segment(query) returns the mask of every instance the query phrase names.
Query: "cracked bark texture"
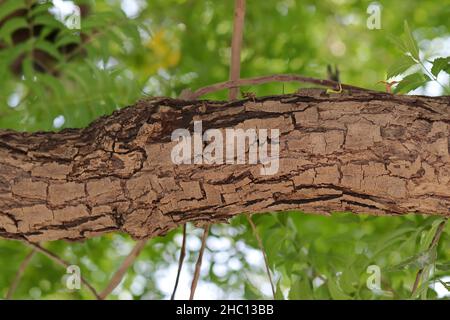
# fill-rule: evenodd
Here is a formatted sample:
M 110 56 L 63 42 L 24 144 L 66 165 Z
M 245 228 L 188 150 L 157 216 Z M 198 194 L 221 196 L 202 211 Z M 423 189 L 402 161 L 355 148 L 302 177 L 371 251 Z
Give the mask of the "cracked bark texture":
M 231 102 L 177 100 L 166 98 L 147 99 L 95 121 L 86 129 L 67 129 L 57 133 L 46 132 L 26 133 L 0 131 L 0 236 L 13 239 L 25 239 L 33 242 L 60 239 L 79 240 L 109 232 L 122 231 L 137 239 L 161 235 L 186 222 L 221 222 L 237 214 L 297 209 L 305 212 L 326 214 L 337 211 L 349 211 L 354 213 L 391 214 L 421 213 L 450 216 L 450 159 L 449 155 L 450 97 L 395 96 L 390 94 L 369 92 L 349 92 L 328 96 L 322 90 L 308 89 L 295 94 L 268 97 Z M 280 130 L 280 160 L 278 173 L 271 176 L 260 176 L 260 165 L 173 165 L 170 156 L 172 148 L 176 143 L 170 140 L 173 129 L 186 128 L 193 132 L 193 120 L 203 120 L 203 130 L 211 128 L 263 128 Z

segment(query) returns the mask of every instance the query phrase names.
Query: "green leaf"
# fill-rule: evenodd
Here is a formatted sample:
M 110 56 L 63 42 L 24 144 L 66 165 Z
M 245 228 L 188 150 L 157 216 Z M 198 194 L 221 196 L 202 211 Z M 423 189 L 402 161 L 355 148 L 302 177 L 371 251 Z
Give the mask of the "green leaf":
M 419 55 L 419 51 L 418 46 L 415 40 L 407 21 L 405 19 L 404 24 L 404 43 L 405 47 L 414 59 L 419 60 L 420 60 Z
M 38 15 L 33 21 L 34 24 L 37 25 L 42 25 L 57 29 L 62 30 L 64 30 L 65 26 L 62 23 L 51 16 L 43 15 Z
M 25 18 L 21 17 L 16 17 L 6 21 L 6 22 L 0 29 L 0 39 L 4 39 L 8 44 L 12 44 L 12 39 L 11 37 L 13 33 L 17 30 L 25 28 L 28 28 L 28 24 Z
M 432 74 L 437 77 L 440 72 L 443 71 L 448 72 L 446 73 L 450 74 L 450 57 L 441 58 L 443 57 L 439 58 L 437 58 L 433 61 L 433 65 L 431 71 Z
M 388 40 L 398 47 L 400 49 L 402 53 L 406 53 L 408 52 L 407 48 L 406 48 L 403 40 L 402 37 L 400 37 L 392 35 L 388 35 Z
M 314 293 L 314 298 L 318 300 L 329 300 L 330 298 L 329 290 L 325 284 L 321 284 L 318 288 L 315 288 Z
M 403 56 L 395 61 L 390 67 L 387 72 L 387 77 L 388 79 L 400 74 L 401 74 L 406 71 L 411 67 L 415 65 L 416 65 L 416 63 L 411 57 L 404 55 Z
M 292 300 L 297 300 L 301 299 L 302 300 L 313 299 L 313 294 L 311 285 L 308 278 L 304 275 L 300 276 L 302 277 L 298 277 L 294 276 L 292 282 L 291 287 L 289 293 L 289 299 Z
M 81 41 L 80 36 L 71 32 L 72 33 L 65 32 L 61 32 L 58 36 L 56 42 L 55 41 L 55 45 L 57 48 L 70 44 L 80 44 Z
M 355 284 L 359 283 L 358 282 L 357 272 L 350 266 L 345 270 L 344 270 L 340 278 L 340 284 L 342 288 L 345 292 L 352 293 L 356 291 Z
M 443 219 L 438 219 L 434 221 L 433 221 L 432 225 L 430 229 L 424 233 L 424 237 L 421 240 L 420 246 L 419 249 L 421 251 L 425 251 L 429 248 L 436 233 L 436 231 L 440 224 L 442 223 Z
M 35 48 L 38 49 L 39 49 L 45 52 L 56 59 L 57 60 L 63 59 L 62 58 L 62 56 L 53 44 L 47 41 L 44 40 L 40 40 L 35 43 Z
M 388 270 L 392 271 L 412 267 L 412 268 L 421 269 L 435 262 L 436 258 L 436 250 L 426 250 L 404 260 L 398 264 L 394 266 L 387 269 Z
M 249 282 L 245 282 L 244 285 L 244 294 L 247 299 L 260 299 L 261 297 L 260 292 L 252 285 Z
M 1 4 L 0 7 L 1 7 L 0 14 L 0 20 L 2 20 L 9 15 L 16 11 L 20 9 L 26 8 L 26 4 L 25 0 L 7 0 L 7 1 Z
M 377 241 L 373 255 L 374 256 L 384 253 L 384 250 L 388 249 L 393 245 L 399 242 L 405 241 L 408 237 L 409 234 L 416 230 L 416 228 L 414 227 L 409 226 L 405 224 L 405 225 L 401 227 L 396 230 L 378 238 Z
M 430 78 L 422 73 L 415 73 L 410 75 L 409 75 L 402 79 L 398 84 L 394 91 L 396 93 L 407 93 L 423 85 L 430 80 Z
M 430 270 L 431 266 L 427 265 L 429 266 L 427 266 L 423 268 L 422 277 L 421 282 L 422 280 L 422 284 L 419 288 L 417 292 L 417 294 L 422 300 L 426 300 L 429 288 L 430 280 Z
M 45 39 L 55 31 L 54 28 L 51 28 L 47 26 L 44 26 L 40 31 L 38 39 L 40 40 L 44 40 Z
M 52 92 L 56 95 L 54 96 L 62 97 L 65 91 L 64 87 L 59 80 L 53 76 L 46 74 L 40 74 L 38 80 L 41 84 L 46 86 Z
M 25 79 L 31 83 L 32 83 L 33 80 L 35 75 L 35 70 L 33 65 L 33 61 L 29 58 L 31 57 L 26 57 L 22 63 L 23 73 L 25 75 Z
M 30 51 L 32 47 L 32 43 L 33 41 L 32 39 L 28 39 L 28 40 L 21 43 L 15 45 L 5 50 L 5 49 L 1 50 L 0 53 L 0 61 L 6 65 L 8 65 L 12 63 L 20 56 Z
M 352 300 L 352 297 L 351 297 L 344 293 L 342 289 L 340 288 L 336 278 L 332 278 L 330 277 L 327 282 L 330 295 L 334 300 Z
M 436 264 L 436 268 L 439 270 L 446 271 L 450 271 L 450 262 L 446 263 L 442 263 Z
M 281 281 L 278 281 L 276 286 L 275 295 L 275 299 L 278 300 L 284 300 L 284 296 L 281 289 L 280 282 Z
M 450 283 L 447 283 L 443 281 L 440 279 L 437 280 L 445 287 L 447 291 L 450 291 Z
M 49 8 L 50 10 L 53 6 L 54 5 L 50 2 L 46 2 L 36 6 L 31 9 L 31 16 L 33 17 L 37 16 L 41 14 L 49 14 Z

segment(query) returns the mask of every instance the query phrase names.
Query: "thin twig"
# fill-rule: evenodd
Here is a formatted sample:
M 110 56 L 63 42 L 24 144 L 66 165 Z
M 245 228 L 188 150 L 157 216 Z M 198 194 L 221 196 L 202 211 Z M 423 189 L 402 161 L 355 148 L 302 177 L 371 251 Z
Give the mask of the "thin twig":
M 134 262 L 139 255 L 142 250 L 145 246 L 147 242 L 147 238 L 142 240 L 139 240 L 117 270 L 112 277 L 106 288 L 99 295 L 100 299 L 104 299 L 119 285 L 122 280 L 128 269 Z
M 422 268 L 423 269 L 419 269 L 416 275 L 412 290 L 411 297 L 414 297 L 416 293 L 417 289 L 419 286 L 420 280 L 421 280 L 424 269 Z
M 266 271 L 269 279 L 273 295 L 273 298 L 276 299 L 276 293 L 271 274 L 268 261 L 267 255 L 263 245 L 262 240 L 257 231 L 256 226 L 251 218 L 251 216 L 247 215 L 246 216 L 248 221 L 251 226 L 251 227 L 256 238 L 258 243 L 258 245 L 262 253 L 264 258 Z
M 36 248 L 33 248 L 26 256 L 20 265 L 18 270 L 12 283 L 7 293 L 6 298 L 8 300 L 12 299 L 12 298 L 21 279 L 27 267 L 31 261 L 36 252 Z
M 46 256 L 58 264 L 66 268 L 70 266 L 71 264 L 62 259 L 55 254 L 42 247 L 38 244 L 30 242 L 26 242 L 27 244 Z M 84 277 L 80 275 L 80 280 L 97 299 L 99 299 L 100 298 L 97 292 L 93 287 Z
M 320 79 L 298 75 L 288 74 L 276 74 L 274 75 L 270 75 L 236 80 L 223 82 L 218 83 L 203 87 L 192 92 L 188 95 L 182 97 L 185 99 L 195 100 L 204 95 L 218 91 L 232 88 L 236 88 L 246 86 L 256 85 L 273 82 L 292 82 L 309 83 L 331 88 L 339 88 L 339 84 L 343 89 L 350 90 L 370 92 L 375 92 L 379 93 L 380 92 L 355 86 L 344 84 L 340 84 L 337 82 L 330 80 Z
M 172 295 L 171 296 L 171 300 L 174 300 L 179 281 L 180 276 L 184 260 L 186 252 L 186 224 L 184 224 L 183 227 L 183 234 L 182 245 L 181 245 L 179 261 L 177 274 L 175 283 Z
M 429 247 L 428 250 L 429 251 L 433 250 L 438 244 L 441 236 L 445 227 L 446 222 L 447 223 L 448 219 L 446 219 L 441 222 L 436 230 L 435 234 Z M 413 286 L 411 294 L 411 297 L 414 297 L 419 286 L 422 276 L 424 272 L 424 268 L 422 268 L 418 270 Z
M 193 300 L 195 292 L 198 282 L 200 274 L 203 255 L 206 245 L 206 241 L 209 231 L 209 224 L 204 227 L 204 231 L 203 233 L 201 246 L 196 264 L 195 269 L 194 275 L 191 286 L 190 299 L 191 300 Z
M 244 23 L 246 6 L 245 0 L 235 0 L 234 19 L 234 23 L 232 39 L 231 52 L 230 72 L 230 76 L 229 80 L 232 81 L 238 80 L 240 77 L 240 68 L 241 50 L 242 44 Z M 233 100 L 237 99 L 238 93 L 238 88 L 234 87 L 231 87 L 229 93 L 229 100 Z

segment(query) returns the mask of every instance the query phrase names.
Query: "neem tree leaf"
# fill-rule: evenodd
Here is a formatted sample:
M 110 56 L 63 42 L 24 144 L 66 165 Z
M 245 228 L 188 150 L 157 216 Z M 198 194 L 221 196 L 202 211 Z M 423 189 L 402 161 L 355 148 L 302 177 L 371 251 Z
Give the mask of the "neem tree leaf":
M 440 58 L 436 58 L 433 62 L 433 65 L 431 71 L 432 74 L 437 77 L 440 72 L 443 71 L 448 72 L 446 73 L 450 74 L 450 57 L 444 57 L 446 58 L 441 57 Z
M 411 67 L 415 65 L 416 65 L 416 63 L 411 57 L 404 55 L 403 56 L 395 61 L 388 70 L 387 73 L 387 77 L 388 79 L 397 75 L 401 74 L 406 71 Z
M 8 0 L 3 3 L 2 2 L 2 7 L 0 11 L 0 20 L 1 20 L 18 10 L 26 8 L 26 4 L 25 0 Z
M 430 78 L 422 73 L 415 73 L 410 75 L 409 75 L 402 79 L 395 89 L 395 93 L 407 93 L 423 85 L 427 82 L 430 81 Z
M 404 26 L 404 34 L 403 38 L 404 46 L 414 59 L 419 60 L 420 60 L 419 55 L 419 51 L 417 43 L 408 24 L 408 23 L 405 19 Z

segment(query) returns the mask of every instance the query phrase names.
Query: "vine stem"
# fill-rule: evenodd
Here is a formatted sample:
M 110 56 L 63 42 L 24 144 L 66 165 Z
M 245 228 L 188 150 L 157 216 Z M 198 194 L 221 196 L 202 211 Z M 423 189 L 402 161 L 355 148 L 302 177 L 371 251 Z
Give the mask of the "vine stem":
M 121 265 L 114 274 L 111 279 L 106 288 L 100 293 L 99 298 L 103 300 L 119 285 L 126 273 L 128 269 L 135 261 L 146 244 L 148 239 L 144 239 L 138 241 L 135 245 L 131 251 L 124 260 Z
M 222 82 L 203 87 L 193 91 L 187 90 L 183 90 L 179 98 L 187 100 L 194 100 L 204 95 L 218 91 L 232 88 L 236 88 L 246 86 L 256 85 L 273 82 L 295 82 L 315 84 L 317 85 L 336 89 L 340 86 L 344 89 L 349 90 L 362 91 L 375 93 L 379 93 L 381 92 L 345 84 L 341 84 L 332 80 L 326 80 L 292 74 L 272 74 L 274 75 L 269 75 Z
M 262 240 L 252 219 L 250 215 L 246 215 L 248 221 L 252 229 L 256 239 L 257 239 L 258 245 L 263 255 L 264 260 L 265 264 L 265 268 L 268 276 L 272 291 L 273 295 L 273 298 L 276 299 L 276 293 L 270 270 L 267 256 L 266 252 L 264 248 Z
M 203 255 L 206 245 L 206 241 L 209 231 L 209 224 L 204 227 L 204 230 L 201 242 L 201 246 L 195 268 L 195 270 L 191 286 L 190 298 L 188 299 L 193 300 L 200 275 L 202 261 L 203 259 Z
M 186 252 L 186 231 L 187 227 L 185 223 L 183 226 L 183 234 L 182 245 L 181 245 L 179 261 L 178 267 L 177 274 L 174 287 L 173 292 L 171 296 L 171 300 L 174 300 L 178 285 L 181 272 L 185 256 Z
M 26 242 L 26 243 L 37 251 L 43 254 L 56 263 L 66 268 L 70 266 L 70 263 L 69 263 L 50 251 L 46 249 L 39 245 L 40 244 L 30 242 Z M 84 277 L 80 275 L 80 280 L 94 296 L 98 299 L 100 299 L 100 297 L 97 292 L 94 288 Z
M 34 247 L 26 256 L 20 265 L 18 270 L 12 283 L 6 295 L 6 300 L 10 300 L 13 296 L 20 281 L 27 267 L 30 263 L 33 257 L 36 253 L 36 249 Z

